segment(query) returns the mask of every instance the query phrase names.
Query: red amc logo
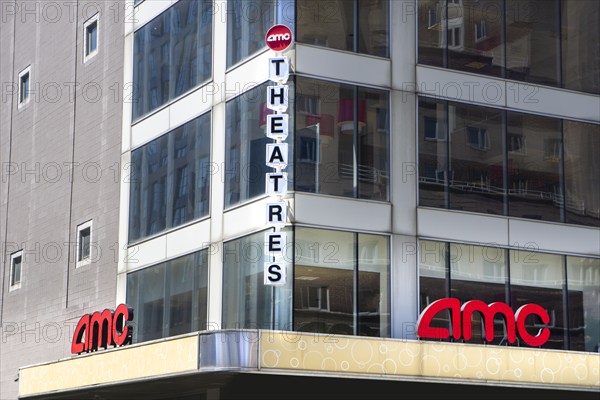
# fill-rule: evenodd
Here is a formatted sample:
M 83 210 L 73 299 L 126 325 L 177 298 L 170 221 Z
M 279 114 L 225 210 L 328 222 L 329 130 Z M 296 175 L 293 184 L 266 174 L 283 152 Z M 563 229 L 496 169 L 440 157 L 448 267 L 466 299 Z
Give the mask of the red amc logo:
M 291 30 L 287 26 L 278 24 L 271 27 L 268 31 L 266 35 L 266 43 L 269 48 L 277 52 L 281 52 L 288 48 L 291 44 L 293 39 L 293 35 Z
M 133 310 L 124 304 L 120 304 L 114 312 L 107 309 L 101 312 L 96 312 L 84 315 L 79 321 L 75 329 L 72 341 L 71 350 L 71 354 L 79 354 L 86 352 L 94 351 L 101 347 L 108 348 L 109 345 L 118 346 L 129 344 L 131 341 L 132 327 L 126 323 L 133 319 Z
M 480 314 L 484 323 L 484 339 L 491 342 L 494 338 L 494 317 L 500 313 L 504 318 L 507 334 L 507 338 L 510 343 L 515 343 L 517 331 L 524 342 L 533 347 L 541 346 L 546 343 L 550 335 L 550 329 L 542 328 L 535 334 L 531 334 L 526 330 L 525 322 L 528 316 L 533 315 L 539 317 L 543 324 L 548 324 L 551 320 L 545 309 L 536 304 L 528 304 L 521 306 L 515 314 L 508 305 L 502 302 L 495 302 L 488 305 L 479 300 L 470 300 L 461 305 L 459 300 L 455 298 L 444 298 L 433 302 L 425 308 L 419 317 L 417 334 L 420 338 L 445 339 L 450 337 L 450 329 L 431 327 L 431 321 L 440 311 L 449 310 L 451 317 L 452 334 L 454 339 L 462 339 L 469 340 L 472 336 L 472 316 L 476 311 Z

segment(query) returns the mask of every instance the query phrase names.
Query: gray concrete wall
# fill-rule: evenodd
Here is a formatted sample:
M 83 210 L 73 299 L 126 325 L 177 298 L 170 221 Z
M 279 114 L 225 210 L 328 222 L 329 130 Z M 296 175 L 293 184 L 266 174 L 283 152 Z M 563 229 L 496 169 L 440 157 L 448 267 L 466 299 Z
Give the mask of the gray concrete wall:
M 11 174 L 3 167 L 0 202 L 3 254 L 8 256 L 3 259 L 2 331 L 0 346 L 0 399 L 17 398 L 18 384 L 18 367 L 68 356 L 73 327 L 82 314 L 116 305 L 116 255 L 117 250 L 122 101 L 123 53 L 123 4 L 116 1 L 78 1 L 77 6 L 72 2 L 51 2 L 18 1 L 15 15 L 2 0 L 1 59 L 2 83 L 16 81 L 20 71 L 31 63 L 31 100 L 27 106 L 17 109 L 17 96 L 2 99 L 0 115 L 2 164 L 11 166 Z M 92 263 L 75 269 L 75 248 L 77 225 L 92 219 Z M 99 53 L 83 64 L 83 23 L 99 10 Z M 9 254 L 23 248 L 23 267 L 21 288 L 9 292 Z

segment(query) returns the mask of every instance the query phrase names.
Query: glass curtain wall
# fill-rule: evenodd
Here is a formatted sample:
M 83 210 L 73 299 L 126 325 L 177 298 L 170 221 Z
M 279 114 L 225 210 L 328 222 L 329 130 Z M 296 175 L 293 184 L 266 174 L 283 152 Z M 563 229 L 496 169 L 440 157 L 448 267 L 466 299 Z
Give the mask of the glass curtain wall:
M 274 112 L 266 108 L 268 82 L 254 88 L 227 102 L 226 107 L 226 141 L 225 168 L 223 172 L 223 177 L 225 181 L 225 208 L 265 194 L 265 174 L 273 169 L 265 165 L 265 145 L 274 141 L 266 136 L 266 127 L 267 115 Z M 288 108 L 289 122 L 289 135 L 285 142 L 288 143 L 288 153 L 290 157 L 294 154 L 292 135 L 294 125 L 293 100 L 294 85 L 291 79 L 288 83 L 290 104 Z M 288 187 L 293 187 L 293 167 L 289 166 L 286 170 L 288 174 Z
M 294 283 L 294 329 L 299 331 L 382 337 L 390 337 L 389 289 L 389 238 L 385 236 L 326 230 L 300 227 L 296 227 Z
M 541 220 L 593 226 L 600 226 L 600 193 L 596 188 L 600 187 L 600 160 L 595 155 L 600 153 L 600 125 L 591 124 L 420 97 L 418 103 L 419 187 L 419 205 Z
M 418 63 L 448 68 L 479 74 L 550 86 L 554 86 L 596 94 L 600 93 L 600 48 L 594 44 L 600 42 L 600 32 L 597 22 L 600 18 L 600 2 L 592 0 L 418 0 Z
M 292 322 L 291 306 L 292 296 L 292 272 L 288 269 L 286 285 L 280 286 L 269 286 L 264 284 L 264 264 L 267 260 L 265 256 L 265 245 L 264 232 L 260 232 L 224 243 L 223 250 L 223 294 L 222 313 L 223 329 L 268 329 L 291 330 Z M 286 230 L 288 234 L 288 243 L 293 243 L 291 230 Z M 291 251 L 286 256 L 287 264 L 291 265 Z
M 535 316 L 529 316 L 525 322 L 525 327 L 530 334 L 535 334 L 544 326 L 550 330 L 550 337 L 544 348 L 597 352 L 600 341 L 600 259 L 543 253 L 535 250 L 512 250 L 494 247 L 419 240 L 419 277 L 420 311 L 436 300 L 448 297 L 458 298 L 462 304 L 470 300 L 480 300 L 487 304 L 495 302 L 506 302 L 515 313 L 521 306 L 531 303 L 540 305 L 546 310 L 550 318 L 549 324 L 544 324 Z M 503 318 L 494 318 L 495 336 L 494 341 L 486 341 L 481 329 L 482 322 L 480 313 L 475 313 L 471 320 L 473 337 L 467 342 L 507 345 L 505 325 Z M 431 326 L 450 328 L 449 312 L 440 312 L 434 317 Z M 518 336 L 513 346 L 527 346 Z
M 206 329 L 207 319 L 207 293 L 208 253 L 205 249 L 197 252 L 127 274 L 127 304 L 134 309 L 135 318 L 133 342 L 140 342 L 192 332 Z
M 212 2 L 203 0 L 197 1 L 179 1 L 160 15 L 136 31 L 134 35 L 133 78 L 133 122 L 210 79 L 212 72 Z
M 129 219 L 129 242 L 135 241 L 181 225 L 208 215 L 209 207 L 211 114 L 207 113 L 132 151 L 131 158 Z
M 300 77 L 296 77 L 296 150 L 295 162 L 296 190 L 331 195 L 387 201 L 389 196 L 389 95 L 386 91 Z
M 361 53 L 382 57 L 389 57 L 389 0 L 296 0 L 297 42 L 336 49 Z

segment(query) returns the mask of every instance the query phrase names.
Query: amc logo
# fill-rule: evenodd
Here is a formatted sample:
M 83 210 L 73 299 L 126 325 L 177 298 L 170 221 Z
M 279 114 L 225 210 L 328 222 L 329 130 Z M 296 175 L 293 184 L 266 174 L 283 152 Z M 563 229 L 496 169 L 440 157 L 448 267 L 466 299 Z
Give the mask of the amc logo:
M 106 348 L 110 345 L 115 346 L 120 346 L 128 344 L 131 342 L 132 327 L 126 323 L 133 319 L 133 310 L 124 304 L 120 304 L 114 312 L 107 309 L 101 312 L 96 312 L 84 315 L 79 321 L 77 325 L 72 339 L 71 354 L 79 354 L 97 350 L 102 347 Z
M 266 43 L 269 48 L 277 52 L 283 51 L 289 47 L 292 43 L 293 35 L 292 31 L 287 26 L 279 24 L 271 27 L 267 32 L 265 40 Z
M 535 315 L 546 325 L 551 321 L 547 311 L 537 304 L 528 304 L 521 306 L 515 314 L 507 304 L 500 302 L 495 302 L 488 305 L 479 300 L 466 301 L 462 306 L 457 298 L 445 298 L 433 302 L 425 308 L 419 317 L 417 334 L 419 338 L 446 339 L 450 337 L 449 329 L 431 327 L 431 321 L 440 311 L 449 310 L 451 318 L 452 335 L 454 339 L 461 339 L 470 340 L 472 336 L 472 315 L 477 312 L 481 315 L 484 325 L 484 339 L 492 342 L 494 338 L 494 318 L 498 313 L 504 317 L 508 342 L 513 344 L 517 338 L 517 332 L 523 341 L 530 346 L 535 347 L 544 345 L 550 337 L 550 330 L 544 327 L 534 334 L 527 331 L 525 323 L 528 316 Z

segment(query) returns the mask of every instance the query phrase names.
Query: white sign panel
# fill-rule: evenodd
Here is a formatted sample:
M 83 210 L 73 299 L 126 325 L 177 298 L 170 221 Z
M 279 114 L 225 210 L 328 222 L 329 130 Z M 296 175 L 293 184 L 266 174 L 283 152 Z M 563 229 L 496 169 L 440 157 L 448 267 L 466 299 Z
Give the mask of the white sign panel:
M 273 168 L 278 169 L 282 169 L 287 167 L 288 161 L 288 143 L 267 143 L 266 146 L 266 165 Z
M 288 97 L 289 87 L 286 85 L 279 85 L 275 86 L 267 86 L 267 108 L 279 112 L 283 112 L 287 111 L 288 105 Z
M 285 285 L 287 278 L 287 269 L 285 263 L 281 262 L 268 262 L 264 264 L 264 285 Z
M 286 201 L 278 201 L 276 202 L 271 202 L 267 203 L 266 216 L 266 221 L 267 225 L 277 227 L 284 227 L 287 220 L 287 207 L 288 205 Z
M 283 84 L 287 82 L 289 78 L 289 57 L 276 57 L 269 59 L 269 80 L 281 84 Z
M 287 176 L 287 172 L 276 172 L 272 173 L 266 173 L 266 186 L 268 195 L 273 195 L 282 196 L 287 194 L 288 188 Z
M 283 257 L 285 252 L 287 241 L 287 232 L 279 231 L 274 232 L 270 231 L 265 233 L 265 254 L 271 257 L 279 258 Z
M 286 139 L 288 135 L 288 130 L 289 116 L 286 114 L 269 114 L 266 118 L 267 129 L 266 134 L 267 137 L 280 141 L 282 141 Z

